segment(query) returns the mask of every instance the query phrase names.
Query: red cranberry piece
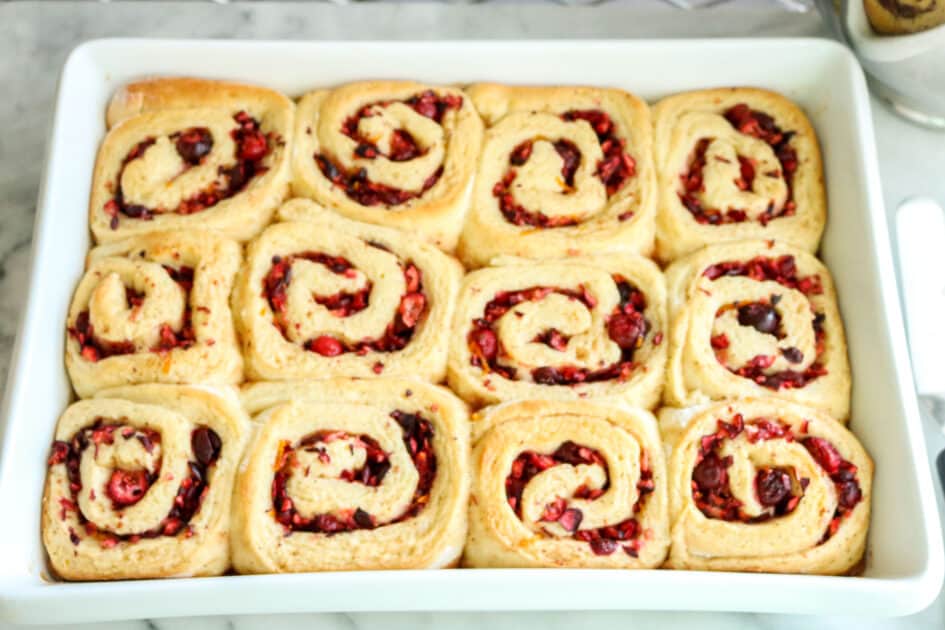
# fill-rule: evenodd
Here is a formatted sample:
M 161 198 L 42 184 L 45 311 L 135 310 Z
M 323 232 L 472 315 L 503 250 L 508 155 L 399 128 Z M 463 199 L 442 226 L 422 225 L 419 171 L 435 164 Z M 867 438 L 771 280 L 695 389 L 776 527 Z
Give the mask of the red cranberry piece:
M 470 335 L 470 342 L 478 348 L 482 356 L 488 361 L 495 360 L 498 350 L 498 342 L 496 334 L 490 329 L 483 328 L 474 330 Z
M 116 469 L 112 474 L 107 484 L 106 491 L 116 507 L 124 507 L 136 504 L 144 495 L 149 486 L 148 482 L 147 471 L 143 470 L 131 471 Z
M 801 363 L 804 357 L 803 353 L 796 347 L 789 347 L 781 350 L 782 355 L 790 362 L 796 364 Z
M 561 374 L 554 367 L 546 366 L 533 370 L 532 375 L 534 382 L 538 384 L 549 385 L 556 385 L 564 382 Z
M 581 157 L 581 153 L 577 146 L 566 140 L 560 140 L 554 143 L 554 147 L 556 151 L 562 159 L 563 163 L 561 171 L 562 177 L 565 183 L 569 186 L 573 186 L 575 173 L 580 163 Z
M 615 552 L 618 546 L 617 542 L 613 540 L 604 538 L 600 538 L 590 541 L 590 547 L 595 555 L 602 556 L 610 555 Z
M 533 143 L 531 140 L 527 140 L 514 148 L 510 155 L 509 160 L 512 165 L 519 166 L 523 165 L 529 158 L 532 152 L 533 147 Z
M 357 507 L 353 517 L 355 523 L 360 527 L 364 529 L 373 529 L 375 525 L 373 517 L 367 512 Z
M 860 501 L 862 497 L 861 489 L 856 481 L 847 481 L 840 484 L 838 488 L 839 502 L 842 507 L 849 509 L 854 508 Z
M 403 130 L 398 130 L 392 133 L 390 140 L 390 159 L 394 161 L 407 161 L 414 158 L 420 154 L 420 150 L 411 134 Z
M 51 454 L 48 459 L 48 465 L 51 466 L 65 462 L 71 450 L 70 446 L 67 442 L 59 441 L 55 441 L 52 446 Z
M 583 513 L 578 508 L 571 508 L 563 511 L 557 522 L 560 526 L 570 533 L 574 533 L 578 528 L 583 518 Z
M 251 161 L 256 161 L 262 159 L 268 151 L 268 144 L 264 134 L 257 132 L 252 132 L 244 135 L 240 144 L 239 155 L 240 159 Z
M 715 454 L 710 454 L 703 459 L 695 468 L 693 472 L 693 479 L 700 488 L 707 491 L 717 490 L 723 488 L 727 483 L 727 473 L 726 468 L 722 461 Z
M 758 331 L 765 334 L 775 334 L 780 322 L 780 317 L 775 308 L 768 304 L 756 303 L 751 303 L 738 308 L 738 321 L 740 325 L 754 328 Z
M 767 507 L 772 507 L 778 505 L 786 498 L 791 495 L 791 477 L 784 471 L 777 469 L 763 469 L 757 474 L 755 483 L 759 501 L 763 505 Z
M 342 354 L 344 350 L 343 346 L 339 340 L 326 335 L 318 337 L 311 342 L 311 350 L 323 356 L 332 357 Z
M 560 445 L 556 451 L 552 455 L 555 460 L 572 465 L 584 464 L 590 461 L 588 457 L 585 457 L 583 451 L 588 451 L 588 449 L 579 445 L 572 441 L 568 440 Z
M 222 441 L 216 432 L 206 427 L 202 427 L 195 430 L 192 435 L 192 448 L 194 455 L 199 463 L 206 467 L 215 462 L 219 455 L 222 444 Z
M 423 294 L 417 293 L 411 293 L 403 297 L 398 309 L 402 322 L 406 328 L 412 328 L 417 324 L 425 308 L 425 298 Z
M 638 347 L 638 343 L 645 333 L 646 326 L 646 322 L 643 316 L 639 312 L 633 311 L 630 313 L 619 313 L 612 316 L 608 322 L 608 333 L 611 339 L 623 349 L 634 349 Z
M 213 139 L 208 129 L 204 128 L 191 128 L 181 133 L 178 137 L 175 144 L 177 152 L 183 160 L 193 165 L 199 164 L 201 159 L 212 150 L 213 143 Z
M 810 437 L 802 442 L 812 456 L 829 475 L 836 474 L 840 469 L 843 459 L 832 443 L 822 438 L 814 437 Z

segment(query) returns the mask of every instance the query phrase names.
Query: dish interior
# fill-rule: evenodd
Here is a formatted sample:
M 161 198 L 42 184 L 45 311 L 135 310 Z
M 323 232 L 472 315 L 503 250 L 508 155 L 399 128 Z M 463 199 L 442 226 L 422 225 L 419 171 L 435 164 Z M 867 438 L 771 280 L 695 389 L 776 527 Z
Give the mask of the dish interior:
M 923 608 L 936 594 L 942 579 L 942 545 L 904 339 L 876 163 L 867 92 L 859 67 L 845 48 L 824 40 L 727 41 L 380 43 L 298 43 L 105 40 L 84 44 L 73 53 L 64 70 L 37 220 L 29 298 L 10 372 L 0 468 L 0 505 L 16 507 L 0 523 L 0 616 L 22 622 L 272 611 L 468 609 L 700 609 L 837 613 L 904 614 Z M 104 131 L 104 110 L 112 91 L 129 80 L 153 74 L 192 75 L 260 83 L 297 96 L 310 88 L 366 78 L 412 78 L 435 83 L 490 81 L 541 84 L 585 84 L 621 87 L 652 101 L 670 93 L 706 87 L 749 85 L 776 89 L 800 104 L 811 118 L 823 147 L 830 216 L 821 254 L 835 278 L 847 332 L 854 379 L 851 427 L 875 460 L 874 509 L 863 578 L 640 571 L 636 572 L 500 570 L 325 574 L 216 578 L 104 584 L 53 584 L 49 579 L 38 531 L 46 455 L 55 423 L 71 396 L 63 364 L 64 318 L 88 248 L 87 203 L 95 155 Z

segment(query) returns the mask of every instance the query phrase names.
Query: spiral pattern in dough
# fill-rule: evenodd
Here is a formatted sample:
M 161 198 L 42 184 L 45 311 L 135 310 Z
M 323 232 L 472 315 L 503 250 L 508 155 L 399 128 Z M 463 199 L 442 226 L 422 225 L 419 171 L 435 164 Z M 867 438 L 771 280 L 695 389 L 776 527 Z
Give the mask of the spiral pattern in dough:
M 216 392 L 184 386 L 143 385 L 106 390 L 95 398 L 72 404 L 59 420 L 50 454 L 42 518 L 43 541 L 55 573 L 67 580 L 103 580 L 210 575 L 221 575 L 229 566 L 229 507 L 233 480 L 249 425 L 233 389 Z
M 853 569 L 863 556 L 870 509 L 873 463 L 855 437 L 840 424 L 818 410 L 776 400 L 745 400 L 713 406 L 694 417 L 673 452 L 669 467 L 672 543 L 668 564 L 671 568 L 796 573 L 841 574 Z
M 460 256 L 469 267 L 487 266 L 492 258 L 501 254 L 538 258 L 556 257 L 616 250 L 649 255 L 653 248 L 656 183 L 651 155 L 652 137 L 649 109 L 643 100 L 620 90 L 577 87 L 545 88 L 481 84 L 472 86 L 467 92 L 488 125 L 469 217 L 460 242 Z
M 500 260 L 500 266 L 481 269 L 466 275 L 454 317 L 448 371 L 450 386 L 471 404 L 488 404 L 522 398 L 566 399 L 612 397 L 642 407 L 651 407 L 658 402 L 663 383 L 666 349 L 663 339 L 665 331 L 665 288 L 662 274 L 652 261 L 630 254 L 577 258 L 563 261 Z
M 242 380 L 242 361 L 237 344 L 229 304 L 229 295 L 241 258 L 239 245 L 208 231 L 151 233 L 96 247 L 90 252 L 88 266 L 74 294 L 67 320 L 66 365 L 76 392 L 82 397 L 90 396 L 99 389 L 127 384 L 155 382 L 172 383 L 233 384 Z
M 173 78 L 144 81 L 125 86 L 114 95 L 107 114 L 110 129 L 100 149 L 94 175 L 90 207 L 90 225 L 97 242 L 110 242 L 143 233 L 162 230 L 199 228 L 217 230 L 234 239 L 247 240 L 260 231 L 288 191 L 289 175 L 288 151 L 292 133 L 293 103 L 280 93 L 259 87 L 194 79 Z
M 280 217 L 288 221 L 273 225 L 249 246 L 247 259 L 233 299 L 246 357 L 248 373 L 255 379 L 279 380 L 336 376 L 411 375 L 437 382 L 445 374 L 448 328 L 462 271 L 458 262 L 429 245 L 395 230 L 350 221 L 323 209 L 308 200 L 293 200 L 280 209 Z
M 302 97 L 296 122 L 297 141 L 293 153 L 293 189 L 296 195 L 309 197 L 352 219 L 414 231 L 448 252 L 455 248 L 468 204 L 470 188 L 482 138 L 482 122 L 470 101 L 460 89 L 408 82 L 357 82 L 329 90 L 317 90 Z
M 826 218 L 826 204 L 821 161 L 816 134 L 801 109 L 777 93 L 751 88 L 730 88 L 684 93 L 666 98 L 654 107 L 656 164 L 659 171 L 660 211 L 657 217 L 657 257 L 668 262 L 711 243 L 759 238 L 776 238 L 811 252 L 816 251 Z
M 668 404 L 680 407 L 731 398 L 773 396 L 823 409 L 844 423 L 848 417 L 851 381 L 843 327 L 830 274 L 815 257 L 796 248 L 769 241 L 748 241 L 707 247 L 674 263 L 666 270 L 671 317 L 670 350 L 665 399 Z
M 473 485 L 470 504 L 470 534 L 463 563 L 475 567 L 553 567 L 652 568 L 661 565 L 669 547 L 665 462 L 654 417 L 644 410 L 583 402 L 523 401 L 491 407 L 474 416 Z
M 415 380 L 386 379 L 258 383 L 244 390 L 243 402 L 260 427 L 249 449 L 234 492 L 234 564 L 240 572 L 257 573 L 379 569 L 440 568 L 454 564 L 459 558 L 466 532 L 466 506 L 468 495 L 468 416 L 464 405 L 447 391 Z

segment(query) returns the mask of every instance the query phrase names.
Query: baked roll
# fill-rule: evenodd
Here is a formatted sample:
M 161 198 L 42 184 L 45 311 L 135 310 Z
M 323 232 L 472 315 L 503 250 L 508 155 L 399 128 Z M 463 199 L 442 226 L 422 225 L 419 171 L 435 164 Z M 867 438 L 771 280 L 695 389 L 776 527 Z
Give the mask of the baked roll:
M 945 5 L 939 0 L 863 0 L 865 12 L 872 28 L 880 34 L 894 35 L 914 33 L 934 28 L 945 23 Z
M 490 407 L 474 416 L 473 479 L 470 506 L 470 531 L 463 563 L 473 567 L 548 567 L 655 568 L 664 561 L 669 545 L 665 463 L 655 419 L 648 411 L 579 401 L 559 402 L 533 400 Z
M 261 427 L 248 449 L 236 486 L 233 516 L 233 563 L 242 573 L 304 572 L 313 571 L 442 568 L 458 562 L 466 532 L 469 430 L 466 407 L 446 390 L 416 380 L 386 379 L 258 383 L 243 390 L 243 404 Z
M 665 98 L 654 107 L 656 164 L 659 175 L 659 206 L 656 241 L 657 257 L 668 262 L 708 244 L 757 238 L 778 239 L 810 252 L 816 252 L 826 219 L 826 203 L 821 158 L 816 135 L 802 109 L 777 93 L 751 88 L 728 88 L 689 92 Z
M 93 178 L 90 206 L 90 226 L 97 243 L 109 242 L 152 231 L 175 229 L 212 229 L 240 241 L 249 239 L 263 228 L 288 192 L 290 170 L 288 153 L 292 135 L 294 104 L 281 93 L 260 87 L 190 78 L 165 78 L 135 82 L 120 89 L 111 100 L 106 116 L 109 130 L 99 150 Z
M 851 381 L 844 330 L 830 273 L 815 257 L 796 248 L 771 241 L 750 241 L 709 246 L 674 263 L 666 270 L 671 322 L 665 402 L 670 406 L 684 407 L 721 399 L 773 396 L 823 409 L 842 422 L 848 419 Z
M 649 110 L 645 102 L 622 90 L 578 87 L 518 87 L 482 84 L 472 86 L 467 92 L 488 125 L 470 212 L 460 242 L 460 257 L 470 267 L 481 267 L 500 254 L 539 258 L 560 257 L 618 250 L 649 255 L 653 248 L 656 201 L 656 178 L 652 158 L 652 133 Z
M 68 314 L 65 362 L 74 388 L 80 397 L 86 397 L 103 388 L 146 382 L 221 384 L 235 384 L 242 380 L 242 360 L 236 340 L 229 304 L 229 296 L 241 259 L 240 247 L 234 242 L 212 233 L 199 231 L 171 232 L 147 234 L 94 248 L 89 253 L 86 271 L 76 288 Z
M 475 166 L 482 139 L 482 123 L 469 98 L 457 88 L 402 81 L 368 81 L 313 91 L 300 100 L 296 126 L 297 140 L 293 152 L 293 192 L 298 196 L 308 197 L 352 219 L 408 230 L 447 251 L 454 250 L 466 214 Z
M 406 375 L 433 381 L 441 381 L 445 373 L 450 318 L 462 274 L 461 264 L 430 245 L 400 231 L 350 221 L 323 209 L 308 200 L 293 200 L 280 209 L 280 217 L 288 221 L 271 226 L 248 247 L 247 261 L 234 294 L 234 307 L 250 379 L 277 380 L 347 376 Z
M 557 400 L 610 397 L 647 409 L 658 403 L 663 385 L 666 354 L 665 280 L 654 262 L 628 253 L 604 257 L 584 257 L 560 261 L 500 260 L 501 266 L 481 269 L 468 274 L 463 283 L 453 321 L 448 372 L 450 387 L 471 404 L 480 405 L 525 398 Z
M 234 475 L 243 449 L 249 426 L 234 388 L 211 388 L 152 384 L 117 388 L 101 392 L 96 398 L 80 401 L 68 407 L 58 422 L 49 458 L 42 514 L 42 537 L 53 571 L 65 580 L 105 580 L 220 575 L 229 567 L 229 534 L 230 502 Z
M 872 462 L 853 434 L 821 411 L 773 399 L 745 400 L 713 406 L 694 417 L 674 450 L 669 467 L 672 544 L 667 566 L 678 569 L 748 571 L 780 573 L 844 574 L 855 568 L 863 556 L 870 515 Z

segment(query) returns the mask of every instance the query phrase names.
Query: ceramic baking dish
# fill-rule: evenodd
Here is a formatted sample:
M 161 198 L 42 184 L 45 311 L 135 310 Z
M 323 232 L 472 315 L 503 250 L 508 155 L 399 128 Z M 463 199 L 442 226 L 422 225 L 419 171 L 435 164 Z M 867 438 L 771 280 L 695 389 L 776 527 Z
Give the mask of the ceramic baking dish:
M 320 611 L 580 609 L 720 610 L 842 614 L 901 615 L 923 609 L 939 591 L 943 575 L 943 550 L 898 303 L 864 76 L 850 52 L 834 43 L 816 40 L 352 43 L 165 41 L 125 39 L 89 42 L 74 50 L 63 70 L 46 172 L 37 212 L 29 296 L 8 383 L 0 480 L 0 618 L 13 621 L 50 622 L 193 615 Z M 838 286 L 854 374 L 852 427 L 875 459 L 874 513 L 863 577 L 829 577 L 662 571 L 532 570 L 457 570 L 250 576 L 129 582 L 62 584 L 49 579 L 39 535 L 40 503 L 48 449 L 56 418 L 71 399 L 63 363 L 64 317 L 88 247 L 87 208 L 93 160 L 103 134 L 105 102 L 118 86 L 132 79 L 151 74 L 184 74 L 257 82 L 296 95 L 314 87 L 367 78 L 414 78 L 432 82 L 582 83 L 623 87 L 651 100 L 678 91 L 714 86 L 757 85 L 781 91 L 804 106 L 818 131 L 825 157 L 831 213 L 822 252 Z

